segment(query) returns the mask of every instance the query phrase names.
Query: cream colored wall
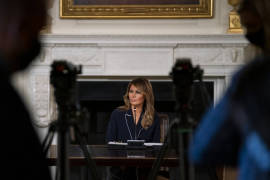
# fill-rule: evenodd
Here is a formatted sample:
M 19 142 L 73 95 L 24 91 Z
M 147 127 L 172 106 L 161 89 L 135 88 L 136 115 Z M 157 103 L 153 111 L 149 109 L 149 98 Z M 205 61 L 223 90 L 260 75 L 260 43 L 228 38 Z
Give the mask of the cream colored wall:
M 225 34 L 227 30 L 228 24 L 228 14 L 231 8 L 231 6 L 227 4 L 227 0 L 214 0 L 214 17 L 210 19 L 151 19 L 153 20 L 145 19 L 117 20 L 97 20 L 63 19 L 59 19 L 59 0 L 55 0 L 53 6 L 50 10 L 50 13 L 53 18 L 52 25 L 52 34 L 95 34 L 93 35 L 101 34 L 147 34 L 145 35 L 153 34 L 157 35 L 158 34 L 169 34 L 167 35 L 176 34 Z

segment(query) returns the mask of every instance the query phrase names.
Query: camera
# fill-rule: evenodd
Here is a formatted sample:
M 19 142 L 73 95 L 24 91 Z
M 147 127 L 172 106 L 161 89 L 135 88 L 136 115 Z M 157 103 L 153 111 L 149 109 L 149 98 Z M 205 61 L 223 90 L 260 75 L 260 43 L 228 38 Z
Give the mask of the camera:
M 202 80 L 203 71 L 199 66 L 193 67 L 193 66 L 190 59 L 186 58 L 181 58 L 183 59 L 177 59 L 174 67 L 173 68 L 171 73 L 170 74 L 173 78 L 173 83 L 181 87 L 190 86 L 192 85 L 195 80 Z
M 56 60 L 51 64 L 50 83 L 53 85 L 54 89 L 54 93 L 56 101 L 59 106 L 74 106 L 78 103 L 76 102 L 77 96 L 77 92 L 76 83 L 77 75 L 82 73 L 82 66 L 80 65 L 76 66 L 71 63 L 64 60 Z
M 175 64 L 170 75 L 172 78 L 173 82 L 175 86 L 175 95 L 176 100 L 179 104 L 180 107 L 177 108 L 183 108 L 182 107 L 182 105 L 187 106 L 188 106 L 189 101 L 192 91 L 192 85 L 195 80 L 202 81 L 203 71 L 199 66 L 193 67 L 193 66 L 190 59 L 188 58 L 180 58 L 182 59 L 177 59 Z

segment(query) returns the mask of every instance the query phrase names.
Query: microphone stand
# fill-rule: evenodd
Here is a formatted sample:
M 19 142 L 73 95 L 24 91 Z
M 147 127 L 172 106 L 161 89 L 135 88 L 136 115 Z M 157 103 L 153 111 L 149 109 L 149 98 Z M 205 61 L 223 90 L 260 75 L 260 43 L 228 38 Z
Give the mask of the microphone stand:
M 134 140 L 137 140 L 136 125 L 137 127 L 136 120 L 136 107 L 134 107 L 134 113 L 133 111 L 134 115 L 134 121 L 135 129 Z

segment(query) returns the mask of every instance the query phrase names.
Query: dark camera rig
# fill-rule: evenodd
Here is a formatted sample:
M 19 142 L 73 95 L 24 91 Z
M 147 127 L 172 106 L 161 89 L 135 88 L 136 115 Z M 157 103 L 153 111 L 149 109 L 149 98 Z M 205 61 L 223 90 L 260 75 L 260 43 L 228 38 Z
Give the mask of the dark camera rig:
M 87 147 L 86 139 L 82 134 L 78 122 L 79 122 L 88 118 L 88 113 L 86 109 L 81 109 L 78 101 L 77 94 L 77 89 L 76 82 L 78 74 L 81 74 L 82 70 L 82 65 L 76 66 L 64 60 L 56 60 L 51 64 L 50 82 L 54 89 L 54 95 L 57 106 L 58 112 L 58 116 L 57 120 L 53 122 L 50 126 L 49 131 L 43 143 L 43 147 L 46 155 L 53 139 L 53 136 L 56 130 L 58 132 L 57 143 L 57 163 L 56 180 L 69 180 L 69 168 L 68 151 L 68 147 L 70 144 L 71 137 L 71 133 L 74 134 L 76 139 L 79 143 L 82 150 L 84 154 L 90 171 L 91 179 L 95 180 L 99 179 L 98 177 L 96 165 L 92 159 Z
M 50 82 L 54 88 L 54 94 L 57 105 L 58 104 L 59 108 L 67 108 L 76 107 L 78 103 L 77 101 L 76 92 L 77 91 L 76 87 L 76 83 L 77 75 L 82 73 L 82 69 L 81 65 L 77 66 L 75 66 L 72 64 L 63 60 L 64 61 L 54 61 L 51 66 L 50 81 Z
M 177 113 L 179 113 L 188 112 L 190 107 L 190 102 L 193 90 L 192 91 L 192 86 L 195 81 L 197 81 L 202 82 L 203 72 L 203 71 L 198 65 L 194 67 L 193 66 L 190 59 L 183 58 L 185 59 L 177 59 L 177 60 L 173 68 L 172 67 L 172 72 L 170 73 L 170 77 L 172 78 L 174 86 L 174 94 L 176 102 L 175 111 Z M 181 123 L 189 123 L 185 121 L 189 119 L 187 118 L 181 118 Z
M 170 125 L 163 143 L 163 145 L 160 150 L 157 158 L 153 165 L 152 169 L 148 177 L 148 180 L 154 180 L 156 177 L 165 154 L 169 148 L 169 146 L 173 148 L 179 155 L 179 172 L 180 180 L 195 180 L 195 171 L 193 166 L 188 162 L 188 158 L 187 154 L 188 144 L 192 137 L 193 130 L 197 123 L 190 115 L 191 105 L 191 98 L 193 91 L 193 83 L 197 80 L 200 84 L 201 91 L 205 94 L 205 99 L 210 105 L 210 99 L 205 87 L 204 88 L 202 80 L 203 76 L 203 70 L 198 66 L 193 67 L 190 59 L 186 58 L 181 59 L 177 59 L 175 64 L 172 69 L 171 73 L 169 74 L 173 81 L 174 87 L 174 94 L 176 102 L 175 107 L 175 112 L 176 116 L 174 120 Z

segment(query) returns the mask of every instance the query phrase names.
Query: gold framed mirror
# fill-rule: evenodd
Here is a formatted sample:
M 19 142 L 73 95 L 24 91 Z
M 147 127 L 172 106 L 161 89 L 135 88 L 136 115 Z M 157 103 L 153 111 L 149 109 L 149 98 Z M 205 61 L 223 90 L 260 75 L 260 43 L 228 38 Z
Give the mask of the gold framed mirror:
M 213 0 L 60 0 L 60 18 L 79 19 L 166 19 L 189 18 L 213 18 Z

